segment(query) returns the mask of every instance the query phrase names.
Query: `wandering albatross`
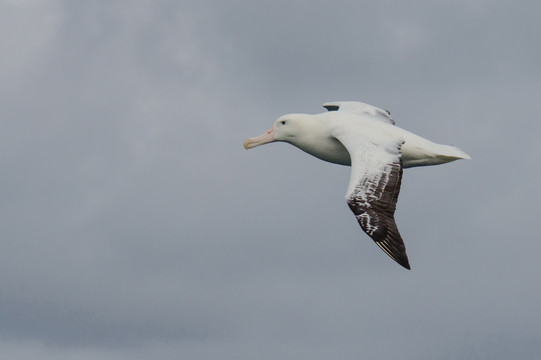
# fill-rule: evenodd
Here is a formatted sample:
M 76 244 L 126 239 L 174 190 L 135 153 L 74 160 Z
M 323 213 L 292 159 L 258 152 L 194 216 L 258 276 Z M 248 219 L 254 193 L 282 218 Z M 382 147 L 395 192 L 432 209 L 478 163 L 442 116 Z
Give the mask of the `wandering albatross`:
M 388 111 L 364 103 L 352 101 L 327 102 L 322 106 L 329 111 L 314 115 L 304 114 L 290 114 L 279 117 L 271 128 L 260 136 L 246 139 L 243 146 L 247 149 L 277 141 L 287 142 L 322 160 L 351 167 L 351 174 L 345 198 L 361 227 L 386 254 L 406 269 L 410 268 L 405 246 L 395 222 L 394 215 L 400 188 L 403 168 L 443 164 L 459 159 L 471 159 L 468 155 L 457 147 L 435 143 L 396 126 Z

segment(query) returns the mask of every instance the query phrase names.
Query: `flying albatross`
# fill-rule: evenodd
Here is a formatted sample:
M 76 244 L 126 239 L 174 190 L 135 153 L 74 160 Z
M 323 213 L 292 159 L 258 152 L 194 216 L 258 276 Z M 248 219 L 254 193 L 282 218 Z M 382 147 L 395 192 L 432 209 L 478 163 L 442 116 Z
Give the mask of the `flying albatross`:
M 395 126 L 389 111 L 378 108 L 364 103 L 352 101 L 327 102 L 322 106 L 329 111 L 315 115 L 303 114 L 288 114 L 277 119 L 272 127 L 260 136 L 246 139 L 243 146 L 247 149 L 277 141 L 287 142 L 322 160 L 351 167 L 351 174 L 345 198 L 361 227 L 385 253 L 403 267 L 410 269 L 405 246 L 395 222 L 394 215 L 400 188 L 403 168 L 443 164 L 459 159 L 471 159 L 468 155 L 458 148 L 453 146 L 438 144 Z

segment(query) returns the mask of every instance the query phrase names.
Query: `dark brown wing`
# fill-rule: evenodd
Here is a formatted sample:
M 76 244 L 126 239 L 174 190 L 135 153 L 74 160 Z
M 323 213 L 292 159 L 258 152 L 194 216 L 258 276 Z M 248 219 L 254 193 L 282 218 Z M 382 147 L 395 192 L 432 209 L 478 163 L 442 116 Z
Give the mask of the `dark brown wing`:
M 354 214 L 363 230 L 374 240 L 379 247 L 395 261 L 407 269 L 410 269 L 410 267 L 404 243 L 399 232 L 394 218 L 394 214 L 400 189 L 402 174 L 402 167 L 399 157 L 394 162 L 387 164 L 381 168 L 381 173 L 376 176 L 368 176 L 360 178 L 347 198 L 347 203 Z
M 340 111 L 329 113 L 332 118 L 332 135 L 341 142 L 348 151 L 351 159 L 351 174 L 345 198 L 349 206 L 362 228 L 376 243 L 382 250 L 403 267 L 410 269 L 405 246 L 395 223 L 394 214 L 400 189 L 402 173 L 401 154 L 400 149 L 405 140 L 396 134 L 389 125 L 369 117 L 358 115 L 357 117 L 345 114 L 341 117 Z

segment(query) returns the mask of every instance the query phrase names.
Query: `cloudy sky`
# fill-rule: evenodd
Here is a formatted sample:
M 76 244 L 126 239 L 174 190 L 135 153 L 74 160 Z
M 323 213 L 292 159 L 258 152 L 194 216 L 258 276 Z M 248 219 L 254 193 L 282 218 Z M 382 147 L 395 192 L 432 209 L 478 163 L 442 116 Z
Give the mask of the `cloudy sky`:
M 244 0 L 122 1 L 0 0 L 0 354 L 7 359 L 382 359 L 534 359 L 541 353 L 541 298 L 538 221 L 541 210 L 539 189 L 541 62 L 539 1 L 332 1 L 248 1 Z M 293 112 L 318 113 L 324 101 L 361 100 L 390 110 L 398 125 L 440 143 L 459 145 L 473 160 L 405 171 L 396 219 L 407 246 L 412 271 L 404 270 L 387 257 L 362 231 L 343 200 L 350 168 L 321 162 L 288 145 L 273 144 L 246 152 L 241 145 L 246 137 L 262 134 L 279 115 Z

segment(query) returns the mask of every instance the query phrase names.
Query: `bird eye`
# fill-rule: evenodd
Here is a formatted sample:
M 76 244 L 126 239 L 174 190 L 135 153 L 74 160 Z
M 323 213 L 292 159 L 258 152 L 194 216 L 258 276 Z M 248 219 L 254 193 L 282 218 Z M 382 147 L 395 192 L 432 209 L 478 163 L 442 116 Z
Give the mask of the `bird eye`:
M 285 119 L 284 121 L 283 119 L 281 122 L 282 125 L 285 125 L 286 123 Z

